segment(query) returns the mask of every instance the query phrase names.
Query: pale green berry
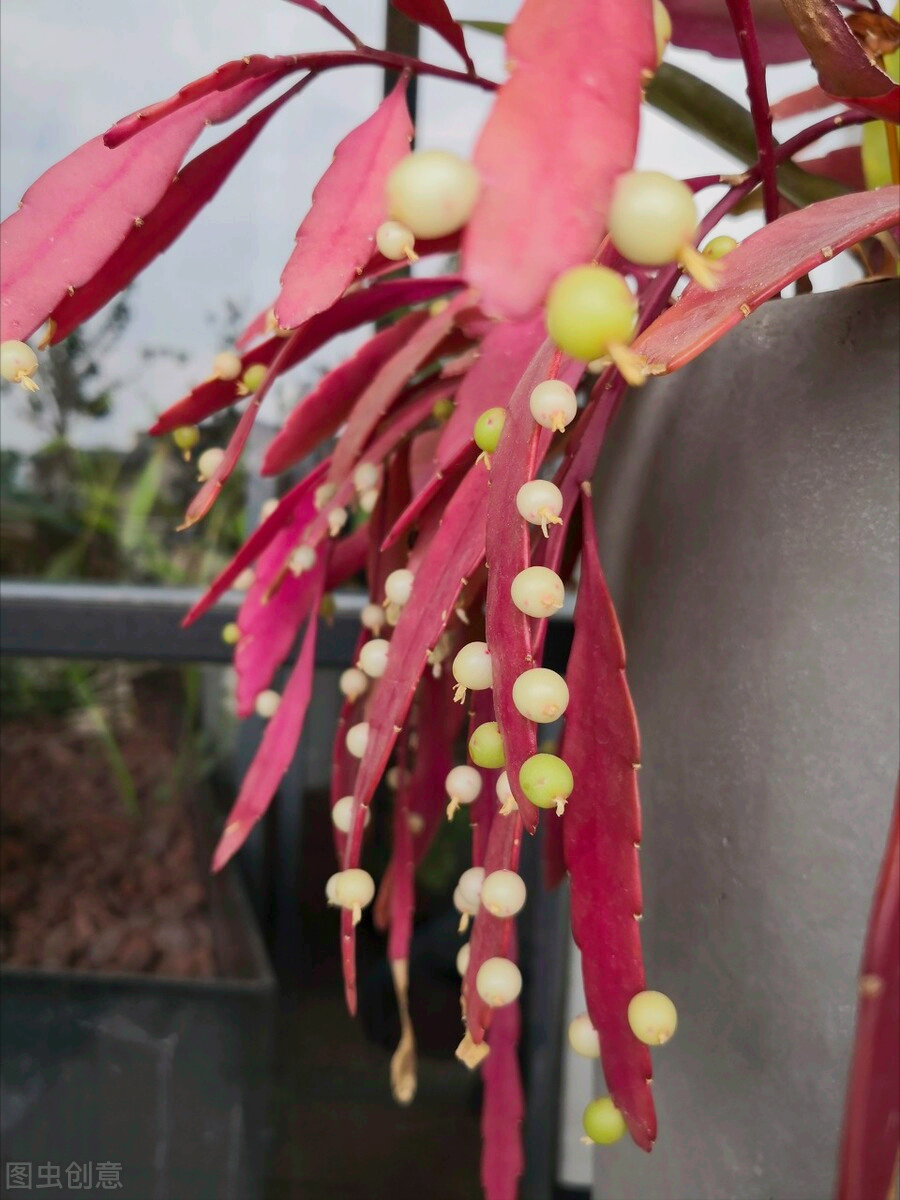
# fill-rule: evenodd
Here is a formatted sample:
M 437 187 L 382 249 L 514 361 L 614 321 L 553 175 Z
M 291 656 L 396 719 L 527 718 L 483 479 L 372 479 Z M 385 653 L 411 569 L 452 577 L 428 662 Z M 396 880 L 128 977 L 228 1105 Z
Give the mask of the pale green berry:
M 619 176 L 614 186 L 607 219 L 610 239 L 620 253 L 629 261 L 643 265 L 661 265 L 678 260 L 686 244 L 690 244 L 697 222 L 696 203 L 691 189 L 681 181 L 660 172 L 650 171 L 632 171 Z
M 518 967 L 511 960 L 500 957 L 493 957 L 486 960 L 477 971 L 475 984 L 478 995 L 489 1007 L 501 1007 L 516 1000 L 522 989 L 522 977 Z
M 448 397 L 444 397 L 435 402 L 432 408 L 432 415 L 434 419 L 443 424 L 447 422 L 453 414 L 455 407 L 453 400 Z
M 506 410 L 501 407 L 494 407 L 484 411 L 475 422 L 473 434 L 474 441 L 480 450 L 487 454 L 491 454 L 496 450 L 506 419 Z
M 236 645 L 240 638 L 240 631 L 238 625 L 234 622 L 229 622 L 222 628 L 221 635 L 223 641 L 227 645 Z
M 242 373 L 242 362 L 240 356 L 233 351 L 226 350 L 219 353 L 213 358 L 213 377 L 226 381 L 236 380 Z
M 567 1034 L 570 1047 L 580 1056 L 588 1058 L 598 1058 L 600 1054 L 599 1036 L 591 1021 L 587 1012 L 583 1012 L 572 1019 L 568 1027 Z
M 376 230 L 375 240 L 378 251 L 386 258 L 393 261 L 406 259 L 416 262 L 417 256 L 414 251 L 415 237 L 410 229 L 400 222 L 393 220 L 386 220 Z
M 369 736 L 369 722 L 361 722 L 350 727 L 347 732 L 345 742 L 348 752 L 355 758 L 362 759 L 365 753 Z
M 488 769 L 502 768 L 505 764 L 505 755 L 499 728 L 496 722 L 486 722 L 476 728 L 469 740 L 468 746 L 469 754 L 476 766 Z
M 609 1097 L 601 1097 L 588 1104 L 583 1113 L 583 1128 L 589 1140 L 597 1144 L 605 1145 L 612 1144 L 620 1140 L 626 1131 L 626 1124 L 623 1116 Z
M 205 481 L 211 478 L 223 461 L 225 456 L 225 450 L 218 447 L 212 447 L 204 451 L 199 457 L 196 464 L 199 480 Z
M 257 391 L 262 384 L 268 372 L 268 368 L 263 363 L 257 363 L 250 366 L 245 370 L 241 381 L 244 389 L 249 393 Z
M 587 263 L 567 270 L 553 284 L 547 297 L 546 320 L 549 336 L 563 352 L 576 359 L 587 362 L 605 355 L 611 344 L 626 344 L 632 339 L 637 313 L 637 302 L 622 276 L 607 268 Z
M 489 689 L 492 684 L 492 663 L 490 651 L 485 642 L 477 641 L 464 645 L 455 656 L 452 666 L 452 672 L 457 684 L 455 691 L 455 699 L 460 702 L 464 701 L 467 689 L 476 691 Z
M 389 173 L 386 183 L 387 210 L 390 218 L 407 226 L 416 238 L 439 238 L 454 232 L 466 224 L 474 208 L 480 185 L 479 176 L 472 164 L 452 153 L 438 150 L 418 150 L 404 157 Z
M 187 455 L 197 445 L 200 439 L 200 433 L 199 429 L 196 425 L 180 426 L 172 431 L 172 439 L 176 447 Z
M 515 575 L 511 585 L 511 597 L 516 607 L 525 614 L 537 618 L 546 618 L 563 606 L 565 595 L 563 581 L 555 572 L 548 568 L 540 566 L 531 566 Z
M 31 377 L 38 371 L 38 358 L 30 346 L 19 340 L 11 339 L 0 344 L 0 377 L 10 382 L 18 383 L 28 391 L 37 391 L 38 387 Z
M 538 753 L 527 759 L 522 765 L 519 775 L 519 784 L 526 798 L 537 807 L 546 809 L 555 808 L 560 815 L 574 787 L 572 772 L 566 763 L 556 755 L 545 753 Z
M 561 514 L 563 503 L 563 497 L 559 488 L 549 480 L 533 480 L 521 485 L 516 496 L 516 504 L 518 512 L 527 522 L 540 526 L 545 536 L 549 536 L 548 524 L 562 524 Z
M 559 718 L 566 710 L 569 700 L 569 691 L 564 678 L 556 672 L 545 668 L 532 668 L 519 675 L 513 683 L 512 696 L 516 709 L 528 720 L 540 723 L 550 723 Z
M 529 407 L 532 415 L 536 422 L 544 427 L 561 433 L 574 418 L 577 412 L 577 398 L 574 389 L 562 380 L 550 379 L 538 384 L 531 393 L 529 400 Z
M 480 904 L 494 915 L 503 918 L 515 916 L 524 907 L 526 900 L 526 888 L 521 876 L 517 872 L 509 870 L 498 870 L 492 872 L 485 877 L 481 890 Z
M 718 235 L 710 240 L 703 248 L 702 253 L 705 257 L 716 262 L 729 254 L 739 245 L 738 241 L 729 235 Z
M 358 668 L 352 667 L 342 672 L 339 681 L 339 690 L 349 700 L 354 701 L 365 693 L 368 687 L 369 681 L 365 673 Z
M 387 667 L 390 645 L 388 640 L 377 638 L 369 641 L 361 647 L 358 665 L 370 678 L 377 679 L 384 675 Z
M 677 1028 L 677 1014 L 675 1006 L 669 997 L 658 991 L 647 990 L 636 994 L 628 1004 L 628 1021 L 633 1033 L 642 1042 L 648 1045 L 662 1045 L 669 1041 Z

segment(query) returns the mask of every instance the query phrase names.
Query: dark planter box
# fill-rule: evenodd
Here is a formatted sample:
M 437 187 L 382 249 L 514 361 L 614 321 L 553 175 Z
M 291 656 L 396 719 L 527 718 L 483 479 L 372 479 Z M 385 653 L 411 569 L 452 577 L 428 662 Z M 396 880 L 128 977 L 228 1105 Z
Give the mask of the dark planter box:
M 9 969 L 0 971 L 0 1130 L 3 1147 L 3 1196 L 17 1194 L 15 1179 L 31 1178 L 31 1188 L 49 1194 L 104 1190 L 99 1176 L 121 1181 L 120 1195 L 137 1200 L 251 1200 L 262 1196 L 269 1127 L 268 1098 L 275 985 L 263 944 L 234 869 L 212 880 L 210 900 L 220 977 L 212 980 L 180 980 L 147 976 Z M 92 1181 L 77 1183 L 72 1165 L 92 1164 Z M 61 1190 L 47 1184 L 60 1178 Z

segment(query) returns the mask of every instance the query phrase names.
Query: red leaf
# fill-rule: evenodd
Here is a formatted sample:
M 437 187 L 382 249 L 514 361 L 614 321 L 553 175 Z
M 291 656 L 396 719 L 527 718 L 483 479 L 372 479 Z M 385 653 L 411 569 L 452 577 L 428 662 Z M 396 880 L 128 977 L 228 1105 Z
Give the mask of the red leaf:
M 881 119 L 896 124 L 900 124 L 900 86 L 895 85 L 890 92 L 878 96 L 870 97 L 841 98 L 846 103 L 862 109 Z
M 620 631 L 599 564 L 590 499 L 583 496 L 583 540 L 580 581 L 574 620 L 575 630 L 567 674 L 570 695 L 562 753 L 576 780 L 564 817 L 564 850 L 571 883 L 571 915 L 573 936 L 582 953 L 582 972 L 589 1016 L 600 1037 L 602 1066 L 611 1097 L 623 1114 L 634 1142 L 649 1152 L 656 1135 L 656 1120 L 650 1087 L 651 1065 L 649 1050 L 632 1033 L 627 1020 L 627 1004 L 645 985 L 638 920 L 642 905 L 637 845 L 641 835 L 636 769 L 640 754 L 636 722 L 624 674 L 625 656 Z
M 486 555 L 488 574 L 486 617 L 486 640 L 491 649 L 494 705 L 504 747 L 509 781 L 527 831 L 535 832 L 539 811 L 527 800 L 519 785 L 519 772 L 524 761 L 537 751 L 536 726 L 521 715 L 513 703 L 512 688 L 517 676 L 535 664 L 530 619 L 511 604 L 510 589 L 514 576 L 531 564 L 531 528 L 519 514 L 515 499 L 520 486 L 534 477 L 552 435 L 533 421 L 528 404 L 530 393 L 538 383 L 547 378 L 555 350 L 546 339 L 521 377 L 507 404 L 507 415 L 497 450 L 492 456 L 487 522 Z M 576 382 L 584 367 L 569 361 L 557 375 L 568 382 Z M 557 526 L 550 529 L 550 539 L 562 537 L 562 530 Z
M 302 66 L 302 60 L 295 56 L 276 56 L 253 55 L 225 63 L 203 77 L 184 86 L 173 96 L 150 105 L 116 122 L 103 136 L 104 145 L 112 149 L 139 134 L 143 134 L 160 121 L 204 98 L 215 105 L 217 95 L 223 112 L 231 108 L 230 116 L 239 109 L 233 107 L 227 93 L 239 87 L 250 85 L 257 96 L 278 79 Z M 225 116 L 218 116 L 213 120 L 224 120 Z
M 518 1200 L 518 1182 L 524 1171 L 524 1154 L 521 1129 L 525 1104 L 517 1051 L 521 1025 L 519 1005 L 517 1001 L 497 1009 L 488 1038 L 490 1052 L 482 1067 L 484 1090 L 481 1125 L 482 1138 L 481 1181 L 486 1200 Z
M 820 86 L 815 85 L 804 90 L 787 96 L 772 105 L 770 110 L 773 120 L 780 120 L 803 115 L 829 107 L 835 103 L 834 98 L 825 93 Z
M 540 833 L 541 845 L 542 876 L 545 887 L 551 890 L 558 886 L 566 877 L 566 868 L 564 850 L 564 832 L 565 812 L 560 819 L 543 821 Z
M 476 1044 L 483 1041 L 494 1014 L 477 993 L 474 981 L 482 964 L 491 957 L 506 957 L 510 952 L 515 929 L 514 918 L 498 918 L 483 907 L 479 908 L 474 920 L 470 946 L 469 962 L 463 982 L 464 1011 L 467 1034 Z M 521 847 L 522 821 L 518 811 L 505 816 L 496 815 L 492 821 L 484 861 L 485 875 L 497 870 L 517 870 Z
M 313 317 L 303 326 L 295 340 L 291 354 L 284 364 L 285 371 L 302 361 L 332 338 L 353 328 L 384 316 L 399 308 L 430 300 L 447 293 L 459 285 L 461 281 L 454 277 L 408 279 L 383 283 L 349 293 L 336 302 L 329 310 Z M 160 416 L 149 432 L 153 435 L 159 435 L 185 424 L 194 424 L 230 406 L 239 398 L 234 383 L 216 379 L 204 381 Z M 284 342 L 282 337 L 273 337 L 243 354 L 242 369 L 258 363 L 269 367 Z
M 641 105 L 642 74 L 657 65 L 650 4 L 623 4 L 618 0 L 569 0 L 562 20 L 558 0 L 527 0 L 507 32 L 507 55 L 511 63 L 511 77 L 501 88 L 475 149 L 474 161 L 482 180 L 481 194 L 463 239 L 463 269 L 471 284 L 480 290 L 485 311 L 507 317 L 529 316 L 537 308 L 554 278 L 564 269 L 591 258 L 602 234 L 609 195 L 616 176 L 632 167 Z
M 484 471 L 471 471 L 462 482 L 446 508 L 438 535 L 432 541 L 419 566 L 409 602 L 403 608 L 391 638 L 386 672 L 374 685 L 368 709 L 370 729 L 365 755 L 361 761 L 354 792 L 361 806 L 368 804 L 385 769 L 398 732 L 405 719 L 429 654 L 451 616 L 465 579 L 475 571 L 484 557 L 484 524 L 486 481 Z M 348 842 L 345 863 L 358 855 L 363 823 L 358 819 Z
M 859 241 L 898 223 L 900 190 L 894 186 L 822 201 L 785 216 L 749 236 L 723 260 L 718 289 L 709 292 L 692 283 L 680 300 L 638 337 L 633 346 L 657 371 L 673 371 L 689 362 L 761 304 L 802 275 Z
M 734 29 L 722 0 L 667 0 L 666 4 L 673 22 L 673 45 L 703 50 L 719 58 L 739 58 L 740 54 Z M 783 10 L 779 0 L 771 0 L 763 4 L 753 4 L 758 41 L 767 64 L 799 61 L 805 57 L 804 49 Z
M 324 479 L 329 465 L 329 459 L 319 464 L 284 496 L 275 511 L 261 523 L 189 612 L 182 622 L 183 626 L 188 626 L 212 607 L 225 593 L 244 570 L 253 565 L 271 543 L 277 534 L 293 521 L 297 512 L 305 510 L 306 505 L 310 503 L 316 489 Z
M 297 231 L 296 244 L 281 277 L 281 291 L 274 305 L 275 316 L 281 328 L 296 328 L 333 304 L 360 272 L 373 253 L 375 231 L 385 217 L 385 181 L 392 167 L 409 152 L 413 129 L 405 99 L 407 79 L 404 75 L 374 114 L 343 139 L 336 148 L 330 165 L 313 191 L 311 208 Z
M 897 1081 L 900 1076 L 900 823 L 898 790 L 883 860 L 875 890 L 861 966 L 855 1043 L 846 1099 L 839 1169 L 837 1200 L 880 1200 L 889 1196 L 896 1166 L 900 1116 Z
M 838 147 L 820 158 L 796 160 L 797 165 L 808 171 L 843 184 L 853 191 L 864 191 L 866 187 L 862 166 L 860 146 Z
M 89 141 L 45 172 L 25 193 L 20 208 L 0 225 L 0 243 L 3 253 L 3 280 L 0 290 L 0 339 L 25 339 L 35 331 L 69 292 L 89 282 L 134 227 L 151 212 L 172 182 L 185 154 L 206 125 L 230 118 L 258 96 L 271 80 L 249 79 L 225 95 L 216 93 L 197 99 L 159 123 L 131 145 L 108 150 L 101 136 Z
M 56 325 L 52 341 L 58 343 L 121 291 L 159 255 L 171 245 L 200 211 L 214 196 L 269 120 L 297 90 L 296 86 L 255 115 L 240 128 L 193 159 L 178 173 L 154 208 L 144 217 L 142 226 L 131 226 L 123 241 L 94 276 L 78 289 L 73 296 L 66 295 L 50 315 Z
M 355 404 L 347 425 L 334 451 L 330 475 L 332 480 L 341 480 L 349 474 L 376 426 L 407 382 L 452 329 L 457 312 L 471 302 L 469 292 L 463 292 L 456 296 L 440 313 L 429 317 L 419 325 L 395 354 L 382 365 Z
M 866 98 L 881 97 L 888 93 L 900 94 L 897 87 L 887 74 L 873 63 L 850 28 L 836 4 L 829 0 L 783 0 L 783 4 L 817 72 L 819 81 L 824 91 L 835 97 L 856 99 L 852 102 L 863 104 Z
M 454 20 L 443 0 L 391 0 L 392 6 L 416 22 L 432 29 L 450 45 L 462 58 L 470 72 L 474 72 L 474 65 L 467 51 L 462 27 Z
M 299 402 L 267 449 L 262 468 L 262 475 L 272 475 L 284 471 L 299 461 L 334 432 L 345 420 L 363 388 L 427 318 L 427 312 L 414 312 L 376 334 L 353 355 L 323 377 L 314 388 Z
M 322 562 L 316 573 L 316 590 L 312 606 L 313 615 L 308 622 L 300 652 L 276 712 L 268 723 L 261 743 L 242 783 L 238 797 L 230 813 L 213 858 L 212 869 L 217 872 L 228 862 L 243 844 L 254 826 L 267 809 L 295 753 L 309 701 L 312 693 L 319 605 L 323 591 L 325 566 Z

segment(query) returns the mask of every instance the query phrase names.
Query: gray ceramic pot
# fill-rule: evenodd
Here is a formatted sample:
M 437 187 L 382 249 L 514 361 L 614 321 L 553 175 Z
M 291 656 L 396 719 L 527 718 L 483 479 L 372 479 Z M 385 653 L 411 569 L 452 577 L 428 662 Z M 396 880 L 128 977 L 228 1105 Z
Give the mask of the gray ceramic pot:
M 681 1025 L 673 1042 L 653 1054 L 660 1138 L 651 1157 L 625 1144 L 595 1154 L 596 1200 L 821 1200 L 831 1193 L 855 1009 L 855 984 L 868 908 L 890 816 L 898 765 L 898 304 L 894 285 L 872 285 L 768 304 L 694 363 L 632 396 L 613 432 L 596 485 L 601 552 L 624 629 L 632 688 L 643 735 L 645 950 L 649 983 L 676 999 Z

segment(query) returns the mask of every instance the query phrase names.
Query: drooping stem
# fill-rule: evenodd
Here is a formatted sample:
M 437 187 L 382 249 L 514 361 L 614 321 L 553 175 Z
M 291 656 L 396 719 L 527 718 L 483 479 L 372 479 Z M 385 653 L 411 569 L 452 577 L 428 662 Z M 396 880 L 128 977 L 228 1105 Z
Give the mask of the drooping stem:
M 351 50 L 327 51 L 309 54 L 301 54 L 296 57 L 302 61 L 302 67 L 312 72 L 319 72 L 339 67 L 368 64 L 401 71 L 407 69 L 418 75 L 429 75 L 470 84 L 487 91 L 496 91 L 500 86 L 495 81 L 476 75 L 426 62 L 412 56 L 363 45 L 359 49 Z
M 288 2 L 312 12 L 320 17 L 350 41 L 356 49 L 364 49 L 364 43 L 334 14 L 324 5 L 315 0 L 288 0 Z
M 747 79 L 747 90 L 757 143 L 762 181 L 765 218 L 768 223 L 778 218 L 779 202 L 776 174 L 772 122 L 767 94 L 765 69 L 760 52 L 750 0 L 727 0 L 729 12 L 735 29 Z

